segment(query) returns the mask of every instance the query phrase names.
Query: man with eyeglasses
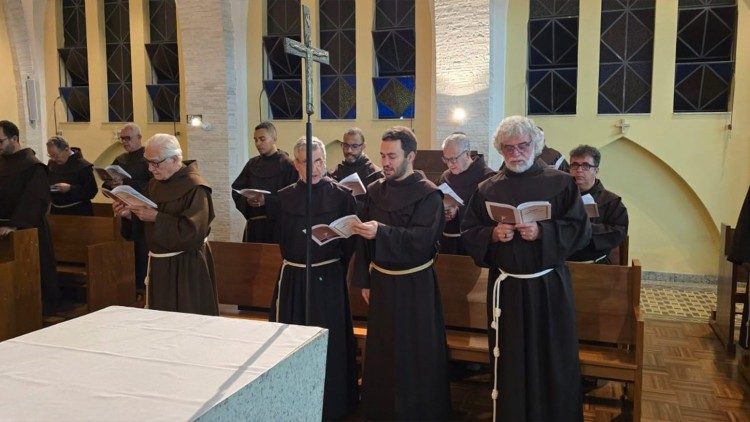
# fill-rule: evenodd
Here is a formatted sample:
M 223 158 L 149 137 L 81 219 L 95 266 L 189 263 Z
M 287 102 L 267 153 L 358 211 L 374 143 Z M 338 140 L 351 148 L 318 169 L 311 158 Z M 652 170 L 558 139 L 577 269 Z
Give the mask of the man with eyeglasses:
M 119 130 L 119 138 L 125 152 L 116 157 L 112 164 L 122 167 L 132 177 L 128 179 L 116 179 L 103 183 L 103 187 L 110 190 L 119 185 L 128 185 L 141 193 L 145 193 L 148 184 L 152 176 L 148 169 L 148 164 L 144 157 L 145 149 L 142 145 L 142 135 L 139 126 L 134 123 L 127 123 Z M 145 290 L 144 282 L 147 268 L 148 252 L 142 222 L 136 219 L 121 219 L 121 236 L 127 240 L 133 241 L 135 257 L 136 292 L 141 296 Z
M 277 215 L 270 211 L 267 205 L 278 200 L 277 194 L 278 190 L 295 182 L 299 176 L 288 154 L 277 147 L 277 132 L 275 127 L 271 122 L 265 121 L 257 125 L 254 130 L 253 139 L 259 155 L 250 159 L 231 186 L 233 199 L 237 208 L 247 220 L 246 226 L 243 236 L 243 242 L 278 243 L 278 236 L 276 230 Z M 233 190 L 241 190 L 248 188 L 271 192 L 267 194 L 261 194 L 250 197 L 244 196 Z
M 279 206 L 275 213 L 278 217 L 279 244 L 284 261 L 278 283 L 274 290 L 269 320 L 281 323 L 320 326 L 329 329 L 323 409 L 323 420 L 333 420 L 342 418 L 352 409 L 357 400 L 356 369 L 356 346 L 352 325 L 346 276 L 348 265 L 353 249 L 354 236 L 347 239 L 333 239 L 322 245 L 312 242 L 312 265 L 310 300 L 310 321 L 306 321 L 306 268 L 306 194 L 307 190 L 306 169 L 306 137 L 299 138 L 294 147 L 294 165 L 300 175 L 300 180 L 278 191 L 279 201 L 269 204 L 271 208 Z M 355 200 L 350 191 L 326 176 L 326 149 L 318 138 L 312 137 L 312 225 L 328 224 L 339 218 L 356 213 Z
M 598 173 L 601 159 L 601 154 L 598 149 L 587 145 L 581 145 L 570 152 L 570 173 L 574 178 L 582 197 L 590 194 L 598 208 L 599 217 L 591 217 L 592 237 L 586 246 L 569 257 L 570 261 L 606 264 L 612 264 L 609 255 L 612 249 L 621 244 L 627 234 L 629 224 L 627 210 L 619 196 L 605 189 L 601 181 L 596 177 Z
M 365 137 L 361 129 L 354 127 L 349 129 L 344 133 L 341 145 L 344 159 L 330 175 L 334 180 L 339 181 L 356 172 L 366 187 L 372 182 L 383 177 L 381 169 L 373 163 L 364 152 L 366 148 Z
M 457 132 L 448 136 L 442 143 L 443 155 L 442 159 L 448 168 L 440 177 L 438 185 L 445 183 L 467 204 L 479 183 L 496 174 L 486 164 L 483 156 L 479 153 L 473 160 L 470 154 L 470 140 L 466 134 Z M 466 209 L 465 205 L 453 207 L 445 206 L 445 214 L 446 224 L 441 238 L 440 253 L 466 255 L 466 251 L 460 237 L 460 224 Z
M 35 157 L 34 151 L 29 148 L 22 148 L 19 138 L 19 128 L 13 123 L 4 119 L 0 123 L 0 238 L 14 231 L 20 229 L 37 228 L 39 248 L 40 274 L 44 315 L 53 314 L 57 309 L 59 298 L 56 264 L 50 231 L 46 216 L 50 203 L 50 184 L 47 167 Z
M 372 183 L 365 197 L 365 206 L 360 217 L 365 222 L 353 224 L 353 231 L 363 239 L 357 239 L 352 280 L 354 286 L 362 288 L 362 295 L 369 305 L 367 337 L 362 396 L 365 420 L 447 420 L 451 414 L 451 407 L 445 330 L 442 306 L 434 268 L 434 259 L 444 224 L 442 193 L 422 172 L 412 169 L 418 145 L 414 134 L 408 127 L 396 126 L 383 133 L 380 151 L 384 177 Z
M 585 246 L 591 235 L 590 224 L 576 184 L 570 175 L 548 167 L 539 157 L 544 143 L 543 136 L 532 120 L 523 116 L 509 116 L 501 122 L 494 135 L 494 146 L 505 159 L 507 169 L 481 183 L 469 202 L 462 226 L 462 239 L 467 250 L 478 266 L 489 267 L 487 299 L 490 354 L 496 373 L 493 396 L 498 398 L 496 420 L 582 420 L 581 387 L 575 312 L 570 275 L 565 263 L 569 255 Z M 531 223 L 509 224 L 496 222 L 489 216 L 486 205 L 489 201 L 515 206 L 532 201 L 548 201 L 551 205 L 550 219 Z
M 146 286 L 146 302 L 149 309 L 209 315 L 218 315 L 218 300 L 211 253 L 207 240 L 214 215 L 210 187 L 200 175 L 195 160 L 183 161 L 180 144 L 174 136 L 169 134 L 156 134 L 149 139 L 143 155 L 153 176 L 147 187 L 145 195 L 159 206 L 155 209 L 145 206 L 128 206 L 117 202 L 113 203 L 114 212 L 124 218 L 142 221 L 149 252 Z

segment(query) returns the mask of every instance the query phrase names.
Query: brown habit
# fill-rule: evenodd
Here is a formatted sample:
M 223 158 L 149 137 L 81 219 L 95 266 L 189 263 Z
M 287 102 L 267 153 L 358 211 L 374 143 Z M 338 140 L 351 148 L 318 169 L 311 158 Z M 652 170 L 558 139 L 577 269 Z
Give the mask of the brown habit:
M 208 244 L 204 241 L 210 233 L 210 224 L 214 217 L 211 195 L 211 189 L 198 173 L 196 163 L 192 161 L 185 161 L 186 166 L 177 171 L 172 177 L 163 181 L 152 179 L 147 187 L 147 196 L 158 204 L 158 214 L 155 222 L 144 222 L 144 230 L 149 251 L 155 254 L 183 252 L 176 256 L 151 259 L 149 307 L 153 309 L 210 315 L 218 315 L 218 303 L 212 256 Z

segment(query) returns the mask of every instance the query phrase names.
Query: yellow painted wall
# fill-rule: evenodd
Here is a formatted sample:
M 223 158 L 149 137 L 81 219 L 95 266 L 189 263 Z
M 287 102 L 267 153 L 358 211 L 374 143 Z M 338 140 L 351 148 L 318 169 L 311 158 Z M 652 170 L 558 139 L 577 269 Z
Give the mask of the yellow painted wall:
M 84 155 L 88 160 L 100 164 L 109 164 L 115 156 L 123 152 L 118 142 L 117 133 L 123 122 L 108 122 L 106 59 L 104 31 L 103 4 L 101 0 L 86 0 L 87 40 L 89 67 L 90 110 L 91 114 L 90 122 L 67 122 L 65 110 L 61 100 L 57 104 L 57 116 L 59 129 L 71 145 L 81 147 Z M 150 104 L 145 86 L 149 81 L 150 68 L 144 44 L 148 38 L 148 0 L 130 0 L 131 61 L 134 110 L 134 122 L 141 127 L 144 140 L 156 133 L 173 133 L 173 123 L 149 123 Z M 58 69 L 59 63 L 57 48 L 62 45 L 61 11 L 59 0 L 48 0 L 45 21 L 45 66 L 47 103 L 46 111 L 49 124 L 47 136 L 51 136 L 55 133 L 53 110 L 53 104 L 59 93 L 60 82 Z M 177 122 L 177 129 L 183 150 L 187 154 L 186 130 L 184 122 Z M 181 95 L 180 102 L 180 110 L 185 111 L 184 101 Z M 100 194 L 95 200 L 105 202 L 105 198 Z M 181 78 L 184 79 L 182 63 L 180 68 Z
M 750 51 L 750 1 L 738 1 L 739 15 L 733 113 L 676 114 L 672 112 L 678 0 L 659 0 L 656 5 L 652 106 L 649 115 L 597 115 L 598 73 L 601 5 L 599 1 L 580 1 L 577 114 L 573 116 L 535 116 L 535 121 L 544 128 L 548 144 L 565 153 L 579 144 L 590 144 L 603 150 L 601 178 L 607 187 L 623 196 L 631 216 L 630 237 L 631 257 L 640 258 L 646 270 L 714 275 L 717 270 L 720 222 L 728 222 L 734 226 L 750 177 L 750 57 L 740 53 Z M 527 28 L 529 3 L 524 0 L 511 0 L 508 11 L 506 97 L 506 114 L 524 114 L 526 108 Z M 631 141 L 624 141 L 614 124 L 624 117 L 631 126 L 625 136 Z M 726 127 L 733 119 L 733 131 Z
M 10 46 L 5 19 L 4 3 L 0 2 L 0 42 L 0 57 L 4 58 L 0 67 L 0 91 L 4 100 L 0 102 L 0 120 L 8 120 L 18 124 L 18 110 L 17 91 L 13 61 L 13 57 Z
M 378 164 L 380 136 L 389 127 L 396 125 L 412 126 L 415 131 L 421 148 L 430 149 L 434 133 L 434 91 L 433 14 L 431 1 L 417 1 L 415 21 L 416 29 L 416 97 L 416 114 L 414 120 L 378 120 L 376 104 L 374 100 L 372 81 L 375 56 L 373 51 L 371 31 L 374 25 L 374 1 L 356 1 L 356 34 L 357 118 L 350 120 L 323 120 L 319 118 L 320 109 L 318 83 L 319 65 L 314 66 L 314 82 L 316 86 L 315 101 L 316 114 L 312 116 L 314 134 L 326 144 L 341 138 L 347 128 L 358 125 L 365 133 L 368 144 L 367 154 Z M 264 64 L 260 58 L 263 57 L 262 41 L 265 25 L 264 0 L 251 1 L 248 12 L 249 18 L 247 46 L 248 68 L 248 102 L 250 134 L 252 139 L 252 129 L 259 121 L 269 118 L 265 93 L 259 103 L 262 86 Z M 274 121 L 278 131 L 280 147 L 289 153 L 295 141 L 305 134 L 306 115 L 302 120 L 282 120 Z M 317 1 L 303 1 L 311 10 L 314 45 L 319 46 Z M 334 168 L 342 158 L 341 150 L 332 144 L 327 161 L 329 168 Z M 257 151 L 249 138 L 251 156 L 257 155 Z

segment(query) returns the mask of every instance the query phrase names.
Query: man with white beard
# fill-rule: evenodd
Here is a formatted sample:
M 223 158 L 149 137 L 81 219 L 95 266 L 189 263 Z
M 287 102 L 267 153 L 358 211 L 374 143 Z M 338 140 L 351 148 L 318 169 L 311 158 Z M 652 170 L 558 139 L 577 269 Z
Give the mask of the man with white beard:
M 521 116 L 509 116 L 500 123 L 494 137 L 494 146 L 505 159 L 506 169 L 481 183 L 469 203 L 461 226 L 462 238 L 468 254 L 473 257 L 477 265 L 490 268 L 487 296 L 491 361 L 495 364 L 493 397 L 498 398 L 496 420 L 582 420 L 582 412 L 577 335 L 574 304 L 569 272 L 564 262 L 569 255 L 585 246 L 591 237 L 590 224 L 575 181 L 570 175 L 548 167 L 539 157 L 544 144 L 543 135 L 531 119 Z M 531 223 L 514 224 L 498 223 L 491 218 L 486 208 L 487 201 L 517 206 L 528 201 L 548 201 L 551 205 L 550 219 Z

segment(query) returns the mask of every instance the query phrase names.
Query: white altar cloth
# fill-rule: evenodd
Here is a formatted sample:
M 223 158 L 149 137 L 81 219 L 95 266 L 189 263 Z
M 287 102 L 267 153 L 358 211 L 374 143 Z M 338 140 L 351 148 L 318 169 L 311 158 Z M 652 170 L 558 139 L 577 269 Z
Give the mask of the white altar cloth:
M 0 420 L 87 420 L 102 421 L 125 420 L 292 420 L 321 420 L 327 329 L 120 307 L 109 308 L 0 343 Z

